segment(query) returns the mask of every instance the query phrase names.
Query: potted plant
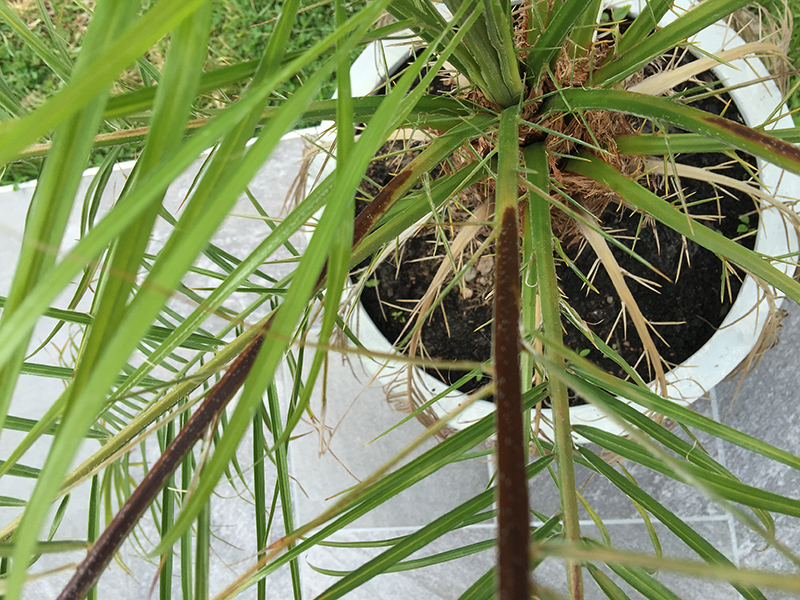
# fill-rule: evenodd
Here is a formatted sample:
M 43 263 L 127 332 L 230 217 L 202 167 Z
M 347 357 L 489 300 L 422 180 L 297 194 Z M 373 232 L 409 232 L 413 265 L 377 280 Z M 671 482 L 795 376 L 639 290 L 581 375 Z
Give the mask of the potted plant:
M 426 310 L 409 309 L 387 300 L 380 311 L 374 306 L 381 304 L 381 295 L 397 298 L 390 285 L 381 286 L 383 290 L 371 295 L 369 312 L 360 304 L 348 305 L 344 312 L 350 326 L 364 346 L 382 354 L 374 357 L 366 356 L 362 362 L 368 373 L 384 384 L 390 397 L 417 414 L 425 422 L 446 417 L 453 411 L 457 413 L 448 425 L 456 429 L 462 428 L 495 410 L 492 401 L 468 400 L 468 394 L 452 387 L 457 378 L 431 374 L 404 361 L 394 361 L 381 355 L 390 355 L 394 350 L 393 342 L 399 328 L 388 323 L 394 319 L 405 324 L 401 332 L 405 344 L 412 338 L 412 348 L 420 342 L 420 337 L 432 337 L 432 328 L 442 330 L 460 319 L 475 324 L 473 314 L 459 315 L 457 310 L 447 315 L 443 306 L 444 320 L 423 324 L 423 320 L 431 318 L 431 303 L 439 304 L 441 297 L 431 302 L 432 288 L 427 289 Z M 774 318 L 780 299 L 767 310 L 756 310 L 759 306 L 767 304 L 769 294 L 754 279 L 748 277 L 741 292 L 737 281 L 734 305 L 713 324 L 713 333 L 696 333 L 701 338 L 692 352 L 683 356 L 679 367 L 674 360 L 664 375 L 667 388 L 660 388 L 654 378 L 649 385 L 664 396 L 687 406 L 703 395 L 756 351 L 766 324 Z M 711 78 L 719 88 L 730 89 L 730 96 L 726 96 L 741 116 L 741 121 L 752 126 L 770 122 L 769 127 L 789 127 L 793 124 L 778 87 L 771 79 L 765 86 L 753 86 L 748 83 L 768 77 L 767 69 L 758 57 L 750 57 L 734 63 L 715 64 Z M 351 69 L 354 96 L 365 96 L 379 88 L 390 75 L 398 76 L 397 72 L 413 54 L 413 44 L 407 43 L 411 32 L 405 31 L 392 38 L 374 42 L 362 52 Z M 796 218 L 792 213 L 773 204 L 764 214 L 758 209 L 761 219 L 755 247 L 761 255 L 776 256 L 791 253 L 797 242 L 792 223 Z M 766 50 L 767 46 L 749 45 L 726 23 L 719 22 L 692 36 L 689 47 L 699 56 L 708 55 L 744 56 L 748 48 L 755 52 Z M 588 424 L 616 434 L 623 434 L 626 427 L 605 417 L 603 411 L 588 403 L 571 407 L 572 424 Z M 758 180 L 777 197 L 793 198 L 798 196 L 800 181 L 792 174 L 779 170 L 766 169 Z M 629 80 L 627 86 L 641 92 L 663 93 L 667 76 L 672 87 L 683 77 L 695 77 L 706 67 L 683 65 L 684 76 L 670 71 L 644 84 Z M 332 171 L 336 160 L 327 153 L 317 156 L 309 173 L 310 186 Z M 642 5 L 631 7 L 629 3 L 606 3 L 603 7 L 607 13 L 632 19 L 640 14 Z M 538 434 L 550 440 L 553 434 L 550 410 L 546 408 L 539 413 Z M 674 11 L 666 14 L 659 25 L 664 27 L 673 21 L 677 13 L 689 10 L 692 6 L 678 3 L 673 6 Z M 434 340 L 428 352 L 440 359 L 458 360 L 460 354 L 447 355 Z M 396 266 L 387 267 L 386 271 L 408 269 L 416 258 L 410 251 Z M 685 295 L 686 286 L 661 290 L 665 305 L 671 304 L 670 294 Z M 452 260 L 453 249 L 438 251 L 445 271 Z M 336 141 L 328 122 L 318 143 Z M 448 290 L 465 284 L 459 275 L 446 279 Z M 465 333 L 463 338 L 454 342 L 453 347 L 473 344 L 475 337 Z M 374 263 L 361 277 L 374 278 L 368 283 L 378 286 Z M 673 340 L 693 335 L 690 325 L 684 321 L 685 329 L 673 336 Z M 674 262 L 676 279 L 680 278 L 682 256 L 677 254 Z M 435 225 L 432 220 L 417 222 L 420 232 Z M 640 374 L 647 380 L 655 375 L 652 369 L 640 369 Z M 440 290 L 443 283 L 438 275 L 427 277 L 426 282 L 434 281 Z M 398 161 L 396 157 L 380 160 L 390 166 Z M 787 263 L 781 267 L 785 273 L 791 273 L 792 265 Z M 706 171 L 695 171 L 694 176 L 712 176 Z M 409 236 L 407 231 L 395 246 L 401 245 Z M 771 117 L 784 113 L 780 124 Z M 687 189 L 686 194 L 698 195 L 697 189 Z M 721 297 L 721 281 L 717 284 L 716 295 Z M 737 234 L 748 228 L 738 223 Z M 660 306 L 650 309 L 650 314 L 664 309 Z M 565 268 L 558 277 L 570 276 Z M 580 298 L 568 299 L 568 303 L 581 302 Z M 706 59 L 703 65 L 714 64 L 713 59 Z M 427 139 L 414 131 L 415 139 Z M 584 345 L 593 345 L 593 340 L 584 340 Z M 454 224 L 451 229 L 462 230 L 459 224 Z M 475 271 L 475 264 L 464 271 Z M 695 283 L 690 280 L 684 284 L 690 287 Z M 579 317 L 588 311 L 577 310 Z M 456 330 L 463 331 L 468 328 L 456 326 Z M 643 260 L 648 260 L 650 255 L 642 254 Z M 400 279 L 389 274 L 388 280 Z M 665 340 L 661 348 L 670 347 Z M 423 40 L 416 38 L 416 44 L 421 44 Z M 391 155 L 400 153 L 393 148 Z M 575 434 L 577 440 L 587 441 Z M 396 149 L 403 146 L 395 142 Z M 651 163 L 650 168 L 659 169 Z
M 747 486 L 705 452 L 623 403 L 620 398 L 797 470 L 800 460 L 788 452 L 725 427 L 601 369 L 563 344 L 551 222 L 557 171 L 591 179 L 591 190 L 609 189 L 643 213 L 735 264 L 797 302 L 800 285 L 760 255 L 732 242 L 640 185 L 617 155 L 631 115 L 691 132 L 635 135 L 638 153 L 672 156 L 677 148 L 749 152 L 790 173 L 800 173 L 800 152 L 788 142 L 794 132 L 785 128 L 771 134 L 692 108 L 677 101 L 619 89 L 618 82 L 746 3 L 708 0 L 662 28 L 654 26 L 672 7 L 669 2 L 649 1 L 625 32 L 613 25 L 609 44 L 595 41 L 598 0 L 541 1 L 520 10 L 523 23 L 516 38 L 511 7 L 500 1 L 449 4 L 452 20 L 443 19 L 434 3 L 378 0 L 350 13 L 337 1 L 334 31 L 297 56 L 284 53 L 300 3 L 286 0 L 259 64 L 202 76 L 211 2 L 162 0 L 137 17 L 135 3 L 98 2 L 77 61 L 64 78 L 70 82 L 41 108 L 0 124 L 0 162 L 43 150 L 25 147 L 55 132 L 30 210 L 15 277 L 0 320 L 0 418 L 28 433 L 0 467 L 0 477 L 34 475 L 37 482 L 19 517 L 4 527 L 11 561 L 3 584 L 6 598 L 19 598 L 32 556 L 63 548 L 39 537 L 51 504 L 78 484 L 93 482 L 92 508 L 100 506 L 100 469 L 125 469 L 132 443 L 143 430 L 160 431 L 164 450 L 108 524 L 101 528 L 99 510 L 90 514 L 91 549 L 60 597 L 77 598 L 87 594 L 124 539 L 159 493 L 162 503 L 160 541 L 152 552 L 171 564 L 174 544 L 186 542 L 195 519 L 206 533 L 209 498 L 248 429 L 262 442 L 267 421 L 275 467 L 287 481 L 286 454 L 326 355 L 350 269 L 415 223 L 422 201 L 444 202 L 455 191 L 486 177 L 492 180 L 495 286 L 491 365 L 496 416 L 485 417 L 396 470 L 387 465 L 344 494 L 334 507 L 265 548 L 264 490 L 256 500 L 258 553 L 251 571 L 228 589 L 231 595 L 263 578 L 372 508 L 493 436 L 497 436 L 498 567 L 476 579 L 464 596 L 491 597 L 496 585 L 500 598 L 529 598 L 531 569 L 549 555 L 566 558 L 569 596 L 580 599 L 584 574 L 592 577 L 609 597 L 623 597 L 619 586 L 598 566 L 607 565 L 623 580 L 656 596 L 671 597 L 651 574 L 657 568 L 704 574 L 728 581 L 746 598 L 763 598 L 759 584 L 800 592 L 797 578 L 738 569 L 697 531 L 588 448 L 573 446 L 573 430 L 604 448 L 699 489 L 776 546 L 769 512 L 800 515 L 796 499 Z M 338 168 L 298 205 L 250 255 L 235 261 L 208 244 L 212 234 L 283 134 L 300 118 L 336 119 Z M 102 119 L 138 114 L 150 107 L 144 151 L 117 204 L 57 260 L 66 222 L 87 155 Z M 657 518 L 705 562 L 630 556 L 603 542 L 581 538 L 574 463 L 588 467 Z M 19 374 L 33 370 L 23 356 L 35 323 L 48 318 L 85 324 L 79 352 L 63 394 L 37 423 L 6 417 Z M 409 27 L 428 43 L 384 97 L 351 98 L 349 53 L 362 41 Z M 335 583 L 323 597 L 340 597 L 466 521 L 492 518 L 493 487 L 450 511 Z M 354 196 L 376 151 L 403 124 L 438 132 L 432 142 L 354 219 Z M 205 148 L 215 146 L 170 236 L 154 258 L 146 251 L 165 189 Z M 317 297 L 322 297 L 322 316 L 311 364 L 285 418 L 280 411 L 272 384 L 277 366 L 306 340 Z M 112 81 L 168 32 L 173 42 L 157 89 L 108 96 Z M 247 281 L 269 257 L 321 210 L 315 230 L 292 275 L 266 288 Z M 554 462 L 562 509 L 531 528 L 526 481 Z M 568 388 L 625 425 L 630 440 L 569 422 Z M 233 79 L 250 83 L 239 99 L 202 121 L 186 124 L 196 97 L 205 90 Z M 430 97 L 425 90 L 447 60 L 473 85 L 467 97 Z M 219 285 L 205 296 L 180 287 L 201 251 L 219 267 Z M 57 310 L 55 299 L 82 272 L 86 289 L 99 272 L 91 311 Z M 324 53 L 331 57 L 293 95 L 265 112 L 264 105 L 278 85 Z M 270 312 L 239 331 L 254 309 L 225 314 L 224 301 L 241 288 L 258 294 Z M 547 395 L 553 407 L 553 444 L 531 438 L 527 415 Z M 227 423 L 197 473 L 186 453 L 220 418 Z M 485 148 L 432 184 L 425 175 L 454 152 L 475 142 Z M 41 436 L 53 436 L 47 462 L 36 472 L 23 469 L 25 453 Z M 168 382 L 150 375 L 182 344 L 193 353 Z M 556 208 L 578 218 L 583 236 L 597 238 L 595 219 L 565 199 Z M 200 304 L 189 316 L 175 315 L 164 303 L 177 289 Z M 104 446 L 71 472 L 71 464 L 85 436 L 100 436 Z M 313 102 L 318 86 L 335 71 L 340 95 L 336 100 Z M 231 318 L 231 326 L 209 337 L 199 328 L 217 310 Z M 167 482 L 179 466 L 186 496 L 174 521 L 175 492 Z M 597 111 L 607 125 L 604 138 L 584 124 L 585 111 Z M 386 8 L 400 21 L 374 32 L 369 28 Z M 552 132 L 577 144 L 553 150 L 542 138 Z M 242 385 L 242 395 L 229 417 L 222 410 Z M 62 65 L 44 45 L 31 43 L 56 66 Z M 528 462 L 528 443 L 537 444 L 541 456 Z M 367 124 L 357 142 L 352 138 L 356 122 Z M 184 406 L 203 396 L 190 419 Z M 1 14 L 25 34 L 6 6 Z M 731 502 L 745 504 L 758 518 L 742 513 Z M 178 433 L 170 424 L 177 413 L 182 421 Z M 166 313 L 170 327 L 153 327 Z M 556 129 L 569 120 L 579 131 Z M 121 405 L 130 412 L 113 421 Z M 138 347 L 146 360 L 130 358 Z M 246 144 L 260 124 L 255 143 Z M 422 179 L 423 193 L 411 190 Z

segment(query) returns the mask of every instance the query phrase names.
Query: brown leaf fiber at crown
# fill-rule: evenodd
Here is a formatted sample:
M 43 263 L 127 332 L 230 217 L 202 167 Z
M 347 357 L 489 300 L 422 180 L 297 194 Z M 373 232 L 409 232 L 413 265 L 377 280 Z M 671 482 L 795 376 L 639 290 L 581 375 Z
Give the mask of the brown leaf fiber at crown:
M 590 72 L 607 56 L 613 46 L 604 42 L 595 43 L 587 56 L 572 59 L 565 48 L 554 66 L 552 75 L 545 76 L 537 89 L 528 90 L 528 99 L 522 109 L 518 136 L 521 147 L 544 140 L 548 150 L 548 163 L 551 173 L 562 193 L 554 193 L 555 206 L 562 202 L 564 193 L 596 217 L 602 215 L 609 203 L 618 199 L 616 195 L 595 182 L 581 176 L 563 172 L 561 168 L 566 159 L 561 157 L 574 154 L 578 146 L 596 148 L 603 160 L 627 176 L 634 177 L 640 172 L 639 158 L 619 154 L 614 140 L 617 136 L 634 134 L 635 128 L 625 114 L 608 111 L 589 110 L 577 115 L 565 114 L 551 114 L 543 118 L 538 114 L 542 97 L 564 87 L 580 87 L 588 84 Z M 555 207 L 552 212 L 554 234 L 569 245 L 580 239 L 579 231 L 572 218 Z M 495 150 L 496 134 L 492 132 L 471 142 L 471 148 L 478 156 L 485 157 Z M 468 100 L 494 111 L 500 110 L 477 89 L 468 94 Z M 488 194 L 493 194 L 494 182 L 489 180 L 487 188 Z M 526 191 L 520 187 L 520 197 Z
M 621 155 L 617 150 L 614 138 L 619 135 L 634 133 L 634 127 L 625 115 L 604 111 L 585 111 L 581 118 L 561 115 L 547 120 L 546 126 L 562 135 L 548 134 L 546 140 L 548 151 L 548 162 L 551 174 L 562 193 L 557 192 L 552 195 L 559 203 L 564 201 L 564 195 L 570 197 L 587 211 L 598 218 L 603 214 L 610 202 L 619 200 L 617 195 L 599 184 L 584 177 L 562 171 L 563 159 L 558 155 L 572 155 L 578 145 L 573 138 L 604 150 L 600 157 L 606 162 L 628 177 L 635 178 L 640 171 L 640 161 L 638 157 Z M 568 245 L 580 240 L 580 234 L 573 219 L 560 210 L 552 210 L 552 223 L 554 234 Z

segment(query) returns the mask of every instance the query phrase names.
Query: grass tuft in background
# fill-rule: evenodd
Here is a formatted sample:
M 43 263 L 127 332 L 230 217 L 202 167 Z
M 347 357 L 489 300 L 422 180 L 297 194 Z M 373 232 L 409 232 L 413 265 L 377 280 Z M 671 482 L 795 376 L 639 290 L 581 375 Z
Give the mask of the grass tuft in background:
M 257 58 L 265 52 L 270 35 L 282 3 L 274 0 L 219 0 L 214 3 L 211 35 L 205 71 Z M 32 111 L 61 88 L 63 81 L 19 36 L 4 20 L 0 17 L 0 96 L 5 95 L 11 102 L 0 102 L 0 116 L 3 120 Z M 48 48 L 70 65 L 75 60 L 94 4 L 91 0 L 3 0 Z M 334 29 L 334 10 L 332 1 L 315 2 L 304 0 L 302 4 L 304 12 L 300 13 L 286 52 L 302 51 Z M 156 83 L 164 63 L 166 44 L 162 42 L 150 50 L 145 61 L 129 69 L 115 87 L 114 93 L 121 93 Z M 42 163 L 40 158 L 11 163 L 0 175 L 0 185 L 15 184 L 38 178 Z M 241 93 L 241 86 L 233 86 L 204 97 L 195 108 L 197 117 L 206 116 L 227 105 Z M 295 80 L 275 91 L 278 97 L 290 96 L 299 86 L 304 75 L 313 73 L 324 58 L 313 63 Z M 132 118 L 106 123 L 104 133 L 146 125 L 146 121 Z M 140 150 L 140 144 L 131 144 L 123 148 L 117 160 L 134 159 Z M 89 166 L 99 165 L 109 153 L 109 149 L 98 149 L 93 152 Z M 335 89 L 335 82 L 332 76 L 320 93 L 320 98 L 329 98 Z M 364 0 L 358 0 L 347 5 L 352 12 L 364 4 Z M 147 10 L 152 1 L 141 2 L 140 12 Z M 313 124 L 305 121 L 301 126 Z

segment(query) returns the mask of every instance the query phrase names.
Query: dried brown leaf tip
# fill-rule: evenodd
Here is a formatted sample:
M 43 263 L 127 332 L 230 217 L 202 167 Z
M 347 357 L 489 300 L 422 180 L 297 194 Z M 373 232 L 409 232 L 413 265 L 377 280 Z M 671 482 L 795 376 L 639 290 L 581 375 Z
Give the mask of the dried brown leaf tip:
M 800 162 L 800 148 L 792 144 L 778 139 L 725 118 L 714 115 L 710 115 L 703 118 L 708 122 L 715 127 L 726 129 L 742 138 L 752 141 L 762 147 L 770 150 L 790 160 Z

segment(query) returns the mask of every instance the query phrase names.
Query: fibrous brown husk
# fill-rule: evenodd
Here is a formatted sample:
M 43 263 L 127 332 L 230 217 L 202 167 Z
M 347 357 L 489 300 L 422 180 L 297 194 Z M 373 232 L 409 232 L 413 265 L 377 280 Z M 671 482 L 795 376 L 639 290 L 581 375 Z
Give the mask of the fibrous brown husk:
M 641 171 L 637 157 L 619 155 L 614 138 L 620 135 L 632 134 L 635 130 L 628 117 L 624 114 L 610 111 L 586 110 L 578 118 L 564 114 L 548 115 L 537 124 L 552 131 L 545 137 L 551 174 L 565 195 L 579 203 L 587 211 L 599 219 L 610 202 L 618 199 L 616 194 L 591 179 L 563 171 L 564 157 L 574 155 L 580 141 L 594 153 L 600 150 L 599 156 L 621 173 L 633 178 Z M 588 81 L 590 69 L 608 53 L 608 47 L 603 44 L 597 44 L 589 56 L 577 59 L 569 57 L 565 49 L 556 63 L 552 77 L 543 84 L 545 94 L 566 86 L 572 87 L 584 85 Z M 559 210 L 552 210 L 553 233 L 569 245 L 581 239 L 577 225 L 571 217 Z M 560 202 L 562 196 L 555 196 Z
M 588 212 L 599 218 L 611 202 L 619 199 L 616 194 L 592 180 L 563 170 L 567 157 L 573 155 L 579 145 L 596 153 L 606 162 L 623 174 L 635 178 L 640 172 L 639 160 L 635 157 L 619 155 L 613 138 L 620 135 L 632 134 L 636 131 L 626 115 L 610 111 L 586 110 L 577 118 L 571 115 L 551 114 L 542 117 L 539 113 L 543 97 L 561 88 L 587 85 L 590 71 L 609 53 L 609 44 L 596 43 L 588 56 L 572 58 L 564 48 L 551 73 L 543 78 L 537 89 L 530 91 L 521 115 L 522 123 L 519 128 L 519 139 L 521 148 L 537 141 L 547 145 L 550 171 L 562 193 L 554 193 L 554 206 L 561 204 L 565 196 L 572 198 Z M 567 213 L 555 208 L 551 211 L 554 234 L 569 246 L 580 239 L 577 225 Z M 487 157 L 494 149 L 497 140 L 490 134 L 473 141 L 470 146 L 478 156 Z M 471 101 L 494 110 L 501 110 L 477 90 L 473 90 L 467 97 Z M 493 193 L 494 182 L 488 182 L 488 193 Z M 525 191 L 520 187 L 520 196 Z

